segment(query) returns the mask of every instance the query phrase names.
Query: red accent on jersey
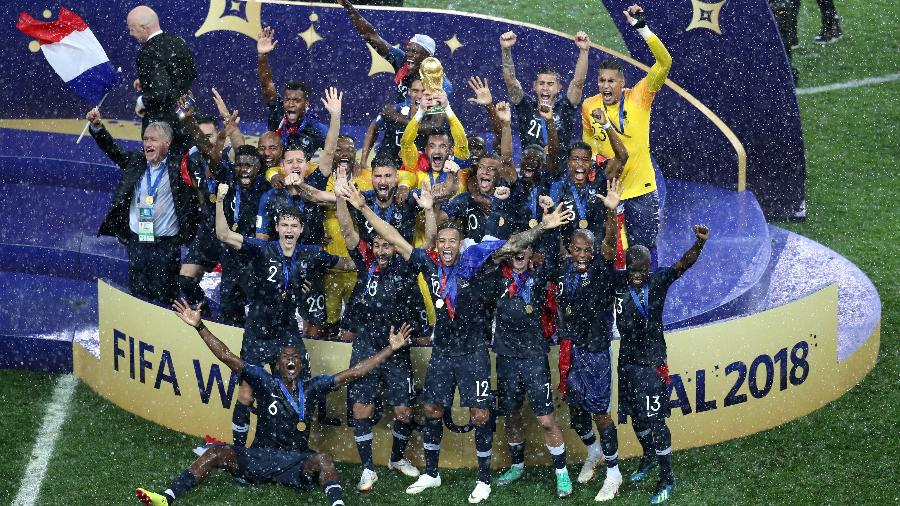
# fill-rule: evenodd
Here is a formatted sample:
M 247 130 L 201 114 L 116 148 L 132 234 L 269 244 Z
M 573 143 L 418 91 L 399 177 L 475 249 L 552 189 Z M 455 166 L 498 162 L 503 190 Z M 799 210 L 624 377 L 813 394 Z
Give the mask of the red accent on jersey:
M 567 379 L 571 366 L 571 358 L 572 340 L 565 340 L 560 342 L 559 349 L 559 360 L 558 364 L 559 374 L 559 378 L 558 390 L 563 394 L 567 393 Z

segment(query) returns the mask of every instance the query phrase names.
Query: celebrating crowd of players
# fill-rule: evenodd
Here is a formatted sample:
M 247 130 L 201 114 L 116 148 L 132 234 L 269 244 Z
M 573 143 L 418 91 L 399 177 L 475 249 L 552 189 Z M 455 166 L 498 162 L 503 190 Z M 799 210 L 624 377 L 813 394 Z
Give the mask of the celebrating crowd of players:
M 145 120 L 143 153 L 119 149 L 94 109 L 87 114 L 93 138 L 125 174 L 105 225 L 129 246 L 129 287 L 138 295 L 173 306 L 183 321 L 194 327 L 215 356 L 242 377 L 233 415 L 233 445 L 209 441 L 198 459 L 161 494 L 138 488 L 137 497 L 145 504 L 171 504 L 218 467 L 249 483 L 276 482 L 303 489 L 321 484 L 331 506 L 343 504 L 343 490 L 331 457 L 308 448 L 310 424 L 325 421 L 323 394 L 346 384 L 354 437 L 363 467 L 357 490 L 372 491 L 378 479 L 372 453 L 373 423 L 383 401 L 393 407 L 392 448 L 387 467 L 415 480 L 405 491 L 413 495 L 442 485 L 438 467 L 445 416 L 458 389 L 460 405 L 469 408 L 479 471 L 469 503 L 488 501 L 493 487 L 512 484 L 524 474 L 525 438 L 523 405 L 526 394 L 554 464 L 558 498 L 572 494 L 563 434 L 554 412 L 552 390 L 558 387 L 568 403 L 571 425 L 588 450 L 576 481 L 588 484 L 602 461 L 607 472 L 595 500 L 613 500 L 621 485 L 616 425 L 630 421 L 644 453 L 630 481 L 641 481 L 658 465 L 660 478 L 649 502 L 666 503 L 674 490 L 668 417 L 668 371 L 662 317 L 667 288 L 697 260 L 710 231 L 695 225 L 696 243 L 671 267 L 656 266 L 655 244 L 659 226 L 659 201 L 649 147 L 650 107 L 671 66 L 671 56 L 647 26 L 642 8 L 632 5 L 623 15 L 646 41 L 656 60 L 645 77 L 627 89 L 620 62 L 607 59 L 597 73 L 600 94 L 581 99 L 588 72 L 589 37 L 580 31 L 574 39 L 579 51 L 573 78 L 563 95 L 560 74 L 550 64 L 539 68 L 528 93 L 517 78 L 512 52 L 517 40 L 513 31 L 499 35 L 503 74 L 510 102 L 494 102 L 486 80 L 470 77 L 471 102 L 483 106 L 496 140 L 493 151 L 481 137 L 469 135 L 448 101 L 451 85 L 446 76 L 441 90 L 427 90 L 418 72 L 423 60 L 436 52 L 433 38 L 416 33 L 403 48 L 390 46 L 347 0 L 339 0 L 361 37 L 395 67 L 396 97 L 369 127 L 358 160 L 355 139 L 340 134 L 343 96 L 336 88 L 325 89 L 321 101 L 330 118 L 326 126 L 307 113 L 314 94 L 305 84 L 291 80 L 278 92 L 267 57 L 277 46 L 273 29 L 265 28 L 257 42 L 260 85 L 268 111 L 268 128 L 255 147 L 245 144 L 237 115 L 213 89 L 223 127 L 212 117 L 194 113 L 190 96 L 178 99 L 180 124 Z M 201 322 L 207 311 L 200 279 L 220 264 L 222 320 L 245 328 L 240 356 L 233 354 Z M 349 369 L 337 374 L 312 377 L 303 337 L 330 337 L 337 334 L 353 343 Z M 512 466 L 496 478 L 491 476 L 494 416 L 503 417 Z M 161 32 L 151 10 L 141 6 L 128 16 L 131 32 L 147 49 Z M 412 407 L 421 402 L 425 469 L 420 472 L 404 455 L 415 426 Z M 431 345 L 431 358 L 424 378 L 413 377 L 409 345 Z M 548 355 L 551 342 L 560 342 L 559 385 L 553 386 Z M 612 367 L 618 369 L 618 421 L 611 416 Z M 135 85 L 147 103 L 153 94 L 152 73 Z M 611 363 L 611 341 L 621 339 L 618 364 Z M 246 447 L 251 415 L 257 415 L 255 439 Z M 522 146 L 518 167 L 513 160 L 514 130 Z M 582 136 L 575 140 L 579 107 Z M 488 349 L 497 355 L 493 373 Z M 188 252 L 179 263 L 182 243 Z

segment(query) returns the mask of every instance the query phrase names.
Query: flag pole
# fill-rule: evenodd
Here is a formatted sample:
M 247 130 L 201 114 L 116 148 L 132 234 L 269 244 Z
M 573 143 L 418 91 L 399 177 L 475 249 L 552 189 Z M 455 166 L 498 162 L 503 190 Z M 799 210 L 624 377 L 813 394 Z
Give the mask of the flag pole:
M 82 139 L 87 132 L 90 125 L 90 121 L 87 121 L 81 133 L 75 143 L 79 145 Z M 101 100 L 96 106 L 95 108 L 99 110 L 100 107 L 103 103 L 109 92 L 104 94 Z

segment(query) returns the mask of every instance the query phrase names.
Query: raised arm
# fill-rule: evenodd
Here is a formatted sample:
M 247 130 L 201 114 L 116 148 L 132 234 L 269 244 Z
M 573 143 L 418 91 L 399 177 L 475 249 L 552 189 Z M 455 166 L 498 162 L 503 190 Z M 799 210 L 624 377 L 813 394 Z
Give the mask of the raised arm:
M 128 163 L 129 159 L 128 153 L 121 149 L 117 144 L 112 136 L 104 126 L 99 112 L 97 108 L 92 108 L 86 115 L 86 120 L 90 122 L 90 134 L 95 140 L 98 146 L 110 159 L 115 164 L 124 170 Z
M 622 191 L 622 185 L 621 180 L 617 179 L 607 180 L 607 191 L 605 196 L 601 195 L 597 197 L 602 201 L 606 209 L 605 232 L 603 240 L 600 246 L 600 252 L 602 257 L 607 260 L 613 260 L 615 256 L 616 250 L 618 228 L 617 209 Z
M 359 362 L 353 366 L 335 375 L 335 388 L 342 386 L 359 379 L 365 376 L 381 364 L 396 352 L 411 343 L 410 336 L 412 332 L 412 328 L 405 321 L 401 326 L 399 330 L 395 331 L 393 325 L 390 329 L 389 340 L 389 345 L 374 355 Z
M 382 56 L 387 55 L 390 50 L 389 44 L 379 35 L 375 29 L 366 19 L 362 17 L 353 5 L 347 0 L 338 0 L 338 2 L 348 14 L 354 27 L 364 40 L 369 44 Z
M 495 108 L 497 116 L 502 126 L 500 137 L 500 146 L 501 166 L 499 170 L 499 174 L 502 179 L 508 183 L 512 183 L 517 180 L 518 176 L 513 160 L 512 126 L 511 125 L 511 108 L 507 102 L 499 102 Z
M 567 97 L 569 101 L 573 106 L 577 106 L 581 101 L 583 94 L 583 90 L 588 70 L 588 60 L 590 45 L 590 40 L 588 35 L 584 31 L 579 31 L 575 37 L 575 43 L 579 51 L 579 56 L 577 60 L 572 81 L 570 83 L 567 90 Z
M 412 194 L 420 208 L 424 209 L 425 221 L 423 249 L 429 249 L 433 248 L 436 240 L 437 232 L 437 221 L 433 207 L 434 203 L 431 192 L 427 187 L 423 187 L 418 193 L 414 192 Z
M 635 28 L 648 45 L 654 57 L 655 61 L 654 65 L 649 70 L 646 78 L 648 87 L 651 92 L 657 92 L 662 88 L 672 65 L 672 57 L 658 37 L 649 28 L 646 24 L 643 8 L 637 5 L 633 5 L 623 12 L 627 21 Z
M 320 156 L 318 169 L 326 178 L 331 174 L 332 170 L 334 153 L 336 149 L 337 141 L 340 133 L 342 100 L 343 93 L 338 91 L 335 87 L 330 87 L 325 90 L 325 96 L 321 99 L 324 106 L 330 115 L 330 121 L 328 131 L 325 140 L 322 155 Z
M 504 81 L 506 85 L 510 101 L 513 105 L 518 105 L 524 97 L 524 91 L 520 83 L 516 77 L 516 72 L 511 50 L 512 46 L 515 45 L 517 38 L 515 32 L 509 31 L 500 36 L 500 42 L 502 62 L 502 70 Z
M 571 222 L 574 218 L 574 210 L 565 207 L 560 203 L 553 212 L 544 214 L 540 223 L 528 230 L 515 234 L 499 249 L 493 255 L 495 262 L 499 261 L 524 249 L 535 242 L 539 237 L 547 231 L 561 226 Z
M 215 223 L 216 236 L 221 242 L 234 249 L 240 250 L 243 244 L 243 236 L 240 234 L 231 230 L 228 226 L 224 210 L 224 200 L 230 187 L 225 184 L 219 184 L 217 188 L 217 193 Z
M 501 137 L 502 122 L 498 116 L 496 109 L 493 103 L 493 98 L 491 94 L 487 79 L 483 79 L 478 76 L 473 76 L 468 79 L 468 84 L 475 94 L 475 97 L 466 100 L 472 104 L 480 105 L 486 109 L 492 130 L 496 138 Z
M 680 274 L 684 273 L 688 269 L 696 262 L 700 255 L 705 244 L 709 237 L 709 228 L 705 225 L 695 225 L 693 229 L 696 238 L 695 242 L 672 267 Z
M 378 133 L 377 130 L 377 122 L 373 120 L 370 124 L 366 131 L 360 153 L 360 166 L 365 167 L 369 166 L 368 162 L 370 153 Z
M 201 338 L 216 358 L 227 366 L 233 371 L 238 373 L 243 370 L 245 363 L 238 355 L 236 355 L 209 330 L 204 324 L 201 319 L 200 303 L 196 308 L 192 308 L 183 298 L 173 301 L 172 306 L 177 315 L 187 324 L 196 329 Z
M 448 98 L 445 92 L 442 89 L 438 94 L 437 98 L 439 102 L 444 108 L 454 146 L 453 149 L 455 157 L 460 160 L 466 160 L 471 156 L 468 144 L 468 138 L 461 122 L 450 106 Z
M 607 179 L 614 179 L 619 177 L 628 159 L 628 151 L 603 109 L 598 107 L 591 112 L 591 117 L 592 121 L 591 125 L 594 130 L 603 130 L 609 138 L 614 154 L 614 158 L 608 160 L 605 171 Z
M 217 109 L 222 118 L 226 123 L 232 115 L 221 96 L 214 86 L 211 90 Z M 233 148 L 246 144 L 246 138 L 236 123 L 230 132 L 226 132 Z M 232 157 L 234 153 L 232 149 Z M 236 109 L 234 113 L 236 116 Z
M 419 125 L 425 114 L 425 106 L 421 103 L 413 116 L 407 124 L 401 137 L 400 154 L 401 160 L 406 169 L 412 172 L 416 172 L 419 155 L 419 150 L 415 143 L 415 140 L 419 130 Z M 416 107 L 414 104 L 409 107 Z
M 270 65 L 268 61 L 268 53 L 274 49 L 278 42 L 274 38 L 274 29 L 270 27 L 265 27 L 260 34 L 257 41 L 258 63 L 258 71 L 262 95 L 265 103 L 269 104 L 277 99 L 277 90 L 272 77 L 272 73 Z
M 344 241 L 348 250 L 354 250 L 358 245 L 360 240 L 358 232 L 354 226 L 354 223 L 349 211 L 346 200 L 342 198 L 336 198 L 336 215 Z M 334 189 L 335 195 L 342 193 L 346 186 L 350 184 L 347 180 L 344 168 L 338 168 L 335 174 L 334 181 Z
M 430 188 L 431 194 L 435 202 L 442 202 L 452 198 L 456 195 L 459 188 L 459 173 L 460 169 L 458 164 L 451 160 L 445 160 L 445 167 L 448 171 L 448 178 L 442 183 L 437 184 L 432 188 Z
M 396 247 L 397 251 L 405 260 L 409 260 L 412 254 L 413 248 L 394 227 L 388 224 L 375 213 L 372 209 L 367 206 L 364 198 L 358 189 L 349 184 L 341 188 L 341 197 L 345 199 L 358 210 L 362 213 L 365 218 L 372 226 L 375 232 Z

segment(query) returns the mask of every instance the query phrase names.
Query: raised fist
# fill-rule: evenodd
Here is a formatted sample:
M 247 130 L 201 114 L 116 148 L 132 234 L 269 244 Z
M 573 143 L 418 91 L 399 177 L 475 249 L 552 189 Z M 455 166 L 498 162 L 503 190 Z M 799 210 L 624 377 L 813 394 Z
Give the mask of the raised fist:
M 516 44 L 517 38 L 516 34 L 511 31 L 503 33 L 500 37 L 500 45 L 502 49 L 510 48 Z

